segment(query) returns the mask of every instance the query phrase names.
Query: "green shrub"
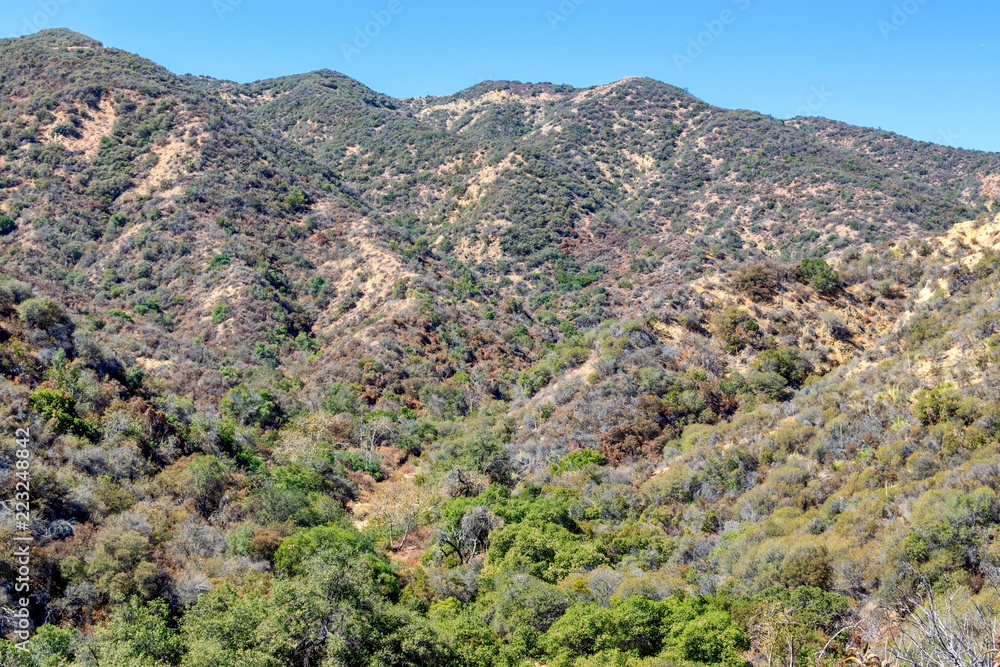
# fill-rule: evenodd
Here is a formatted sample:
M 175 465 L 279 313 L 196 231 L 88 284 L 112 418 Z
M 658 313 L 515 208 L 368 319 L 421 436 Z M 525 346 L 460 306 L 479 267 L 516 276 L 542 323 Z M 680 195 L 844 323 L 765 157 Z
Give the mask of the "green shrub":
M 809 285 L 821 293 L 828 294 L 835 292 L 840 287 L 840 281 L 837 272 L 833 270 L 825 260 L 816 258 L 808 258 L 803 260 L 795 270 L 793 275 L 798 282 Z
M 344 556 L 352 553 L 356 558 L 362 556 L 361 551 L 366 551 L 371 545 L 367 543 L 366 538 L 351 525 L 343 526 L 320 526 L 297 531 L 294 535 L 285 539 L 275 553 L 274 565 L 277 572 L 290 574 L 299 570 L 307 559 L 320 554 L 332 555 L 336 554 Z
M 169 619 L 171 610 L 161 599 L 144 603 L 134 597 L 126 602 L 113 608 L 108 622 L 95 630 L 88 650 L 99 664 L 107 667 L 144 666 L 176 664 L 182 652 L 181 645 Z M 39 663 L 40 667 L 56 667 L 67 663 L 46 660 Z M 139 568 L 150 564 L 140 563 Z M 75 647 L 82 654 L 84 649 Z
M 373 477 L 376 481 L 380 481 L 384 479 L 384 474 L 382 470 L 380 462 L 376 459 L 367 457 L 357 452 L 350 452 L 338 451 L 336 459 L 352 471 L 365 473 Z
M 279 347 L 275 344 L 271 344 L 260 341 L 255 345 L 254 354 L 262 363 L 273 368 L 277 367 L 279 363 Z
M 772 401 L 776 401 L 783 400 L 786 396 L 786 388 L 789 382 L 781 374 L 771 371 L 749 371 L 746 376 L 746 380 L 751 390 L 760 395 L 767 400 Z
M 281 205 L 285 211 L 294 213 L 304 208 L 308 205 L 308 198 L 304 191 L 298 188 L 297 188 L 285 197 Z
M 57 430 L 70 433 L 96 441 L 100 436 L 98 429 L 88 422 L 78 417 L 76 411 L 76 403 L 74 399 L 64 392 L 53 389 L 39 388 L 33 391 L 29 399 L 29 407 L 48 419 L 55 419 Z
M 676 318 L 679 325 L 690 331 L 696 331 L 700 329 L 701 323 L 701 316 L 696 311 L 690 310 L 686 310 L 679 313 Z
M 742 655 L 750 646 L 749 640 L 725 611 L 714 606 L 710 599 L 692 597 L 682 601 L 675 598 L 656 601 L 637 596 L 631 596 L 608 609 L 589 602 L 573 604 L 548 630 L 540 643 L 553 664 L 597 665 L 601 664 L 638 665 L 637 658 L 659 656 L 665 664 L 698 664 L 742 667 L 747 664 Z M 593 655 L 593 660 L 572 660 Z
M 531 519 L 496 530 L 491 534 L 487 560 L 490 573 L 526 573 L 550 583 L 558 582 L 572 572 L 587 571 L 607 562 L 607 558 L 599 552 L 595 544 L 583 541 L 564 526 L 546 521 Z
M 558 463 L 553 463 L 550 468 L 551 474 L 556 475 L 575 470 L 587 465 L 607 465 L 607 458 L 596 449 L 582 449 L 570 453 L 561 458 Z
M 700 483 L 698 473 L 686 466 L 679 466 L 653 477 L 642 485 L 641 490 L 656 504 L 686 503 L 693 500 L 695 491 Z
M 765 372 L 773 372 L 783 377 L 788 384 L 795 386 L 800 385 L 812 369 L 812 364 L 804 357 L 799 349 L 791 347 L 784 347 L 772 350 L 764 350 L 759 353 L 753 367 L 758 370 Z
M 146 261 L 139 261 L 132 268 L 132 275 L 136 278 L 149 278 L 152 274 L 152 265 Z
M 311 338 L 304 332 L 299 332 L 294 340 L 294 344 L 297 349 L 303 351 L 314 352 L 320 348 L 317 342 Z
M 338 382 L 331 383 L 331 385 L 324 403 L 325 409 L 332 414 L 349 413 L 355 413 L 357 409 L 357 392 L 348 383 Z
M 230 318 L 229 317 L 231 308 L 229 304 L 223 304 L 221 303 L 214 306 L 212 312 L 212 323 L 219 324 Z
M 420 401 L 429 412 L 438 417 L 449 418 L 466 414 L 469 406 L 465 396 L 459 387 L 449 384 L 439 384 L 429 383 L 420 388 L 419 395 Z
M 152 547 L 147 537 L 133 530 L 105 532 L 96 545 L 92 555 L 87 564 L 87 577 L 93 580 L 98 591 L 112 600 L 118 602 L 123 602 L 134 595 L 146 600 L 153 598 L 158 591 L 159 568 L 152 562 Z
M 211 270 L 215 270 L 230 265 L 232 262 L 232 256 L 228 253 L 220 253 L 212 257 L 208 264 L 208 268 Z
M 161 312 L 161 307 L 155 299 L 151 298 L 144 298 L 133 309 L 137 314 L 144 315 Z
M 914 415 L 925 425 L 932 425 L 956 419 L 967 420 L 975 414 L 975 407 L 972 401 L 965 398 L 953 384 L 947 383 L 938 386 L 931 390 L 919 394 L 919 399 L 915 404 L 913 408 Z
M 232 235 L 237 232 L 234 224 L 228 219 L 224 217 L 218 217 L 216 221 L 217 226 L 228 234 Z
M 130 323 L 134 321 L 133 320 L 130 315 L 120 310 L 113 309 L 106 312 L 109 317 L 114 317 Z
M 5 311 L 9 310 L 28 299 L 32 295 L 33 288 L 30 284 L 17 280 L 11 279 L 0 282 L 0 311 Z
M 69 323 L 69 316 L 61 305 L 49 298 L 31 298 L 20 304 L 18 311 L 22 322 L 27 326 L 45 331 L 52 329 L 55 325 Z
M 309 293 L 313 296 L 317 296 L 322 291 L 326 284 L 326 279 L 322 276 L 317 275 L 310 279 L 308 286 Z
M 138 391 L 142 384 L 145 375 L 141 367 L 137 366 L 133 366 L 126 371 L 124 377 L 126 386 L 133 391 Z
M 79 138 L 82 136 L 78 129 L 71 123 L 60 123 L 51 130 L 51 136 L 59 136 L 73 138 Z
M 0 216 L 0 236 L 4 236 L 9 234 L 15 230 L 16 225 L 13 219 L 8 216 Z
M 759 346 L 763 340 L 758 323 L 745 311 L 735 306 L 730 306 L 711 318 L 710 324 L 711 330 L 722 338 L 725 349 L 730 352 L 740 352 L 749 345 Z
M 263 389 L 259 390 L 250 389 L 244 386 L 240 386 L 233 389 L 224 396 L 220 403 L 220 410 L 242 425 L 247 426 L 275 427 L 281 424 L 283 416 L 283 411 L 272 394 L 268 391 Z
M 939 318 L 927 312 L 923 312 L 915 316 L 911 321 L 905 330 L 904 339 L 910 349 L 914 349 L 925 342 L 940 337 L 946 333 L 946 328 Z
M 532 396 L 549 383 L 553 375 L 552 371 L 547 365 L 537 364 L 525 371 L 519 377 L 518 382 L 528 397 Z
M 190 483 L 189 489 L 195 501 L 196 508 L 204 516 L 208 517 L 217 509 L 224 495 L 226 483 L 228 476 L 222 464 L 214 455 L 195 455 L 185 469 L 185 473 L 189 475 Z

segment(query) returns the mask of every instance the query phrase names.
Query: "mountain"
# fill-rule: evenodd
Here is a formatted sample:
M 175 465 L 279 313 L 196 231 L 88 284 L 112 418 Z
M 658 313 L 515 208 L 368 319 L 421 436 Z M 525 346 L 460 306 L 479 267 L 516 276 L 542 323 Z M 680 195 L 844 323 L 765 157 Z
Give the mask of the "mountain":
M 938 146 L 822 119 L 779 120 L 753 112 L 712 107 L 671 85 L 636 77 L 592 88 L 493 81 L 444 97 L 393 99 L 331 70 L 245 84 L 182 75 L 65 29 L 0 42 L 0 389 L 4 429 L 31 431 L 33 557 L 30 658 L 0 639 L 0 655 L 13 664 L 236 664 L 482 664 L 756 664 L 829 650 L 838 660 L 899 632 L 930 589 L 989 603 L 1000 514 L 996 479 L 1000 405 L 995 391 L 1000 155 Z M 0 462 L 5 499 L 17 493 L 16 451 L 6 444 Z M 15 562 L 4 554 L 0 604 L 15 605 Z M 12 539 L 19 526 L 4 505 L 0 532 Z

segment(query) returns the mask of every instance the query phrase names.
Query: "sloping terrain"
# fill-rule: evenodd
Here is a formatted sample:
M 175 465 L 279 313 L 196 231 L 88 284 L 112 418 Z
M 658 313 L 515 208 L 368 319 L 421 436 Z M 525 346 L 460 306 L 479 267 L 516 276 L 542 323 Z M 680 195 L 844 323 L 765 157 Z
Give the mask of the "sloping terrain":
M 866 645 L 886 647 L 929 589 L 990 603 L 998 525 L 997 271 L 1000 248 L 1000 158 L 818 119 L 778 120 L 755 113 L 714 108 L 667 84 L 635 77 L 595 88 L 489 81 L 448 97 L 392 99 L 329 70 L 247 84 L 184 76 L 63 29 L 0 43 L 0 424 L 32 433 L 32 571 L 30 656 L 0 639 L 4 665 L 592 665 L 759 664 L 813 659 L 829 640 L 827 657 L 843 660 Z M 0 498 L 15 497 L 17 448 L 8 437 L 0 450 Z M 15 562 L 3 553 L 0 606 L 13 606 Z M 6 505 L 0 509 L 0 538 L 9 542 L 17 526 Z

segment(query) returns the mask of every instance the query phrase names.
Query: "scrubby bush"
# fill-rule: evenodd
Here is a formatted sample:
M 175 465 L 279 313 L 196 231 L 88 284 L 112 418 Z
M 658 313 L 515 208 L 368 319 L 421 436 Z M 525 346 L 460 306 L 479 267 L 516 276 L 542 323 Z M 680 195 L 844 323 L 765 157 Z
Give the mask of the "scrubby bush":
M 99 439 L 100 433 L 96 427 L 77 416 L 76 407 L 76 401 L 68 394 L 60 390 L 39 388 L 32 392 L 29 402 L 29 407 L 48 419 L 54 419 L 58 430 L 94 440 Z
M 604 455 L 597 450 L 593 449 L 582 449 L 570 453 L 561 458 L 558 462 L 554 462 L 550 467 L 550 471 L 553 475 L 557 475 L 567 472 L 573 471 L 589 465 L 604 465 L 608 462 Z
M 72 324 L 66 311 L 59 303 L 49 298 L 30 298 L 20 304 L 18 309 L 21 320 L 27 326 L 44 331 L 49 331 L 59 327 L 72 328 Z
M 763 301 L 770 300 L 780 285 L 780 274 L 776 267 L 766 264 L 755 264 L 740 269 L 733 275 L 733 283 L 737 290 L 745 294 L 755 301 Z
M 777 349 L 760 351 L 754 364 L 754 368 L 764 372 L 778 373 L 790 385 L 797 387 L 801 384 L 812 369 L 812 364 L 802 353 L 799 349 L 791 347 L 782 347 Z
M 759 346 L 764 340 L 759 324 L 745 311 L 735 306 L 729 306 L 719 313 L 712 316 L 710 324 L 711 330 L 722 338 L 725 349 L 730 352 L 740 352 L 748 346 Z
M 975 406 L 974 402 L 964 397 L 960 391 L 951 383 L 938 386 L 929 391 L 922 391 L 913 407 L 913 414 L 925 425 L 932 425 L 955 419 L 967 420 L 975 413 Z
M 243 426 L 258 426 L 268 428 L 272 428 L 280 425 L 283 419 L 283 412 L 272 393 L 265 389 L 252 389 L 245 386 L 240 386 L 227 393 L 220 402 L 220 410 Z
M 207 455 L 197 455 L 187 464 L 185 472 L 190 484 L 189 489 L 195 501 L 196 506 L 203 516 L 209 516 L 217 509 L 225 491 L 226 480 L 228 476 L 222 464 L 215 456 Z
M 349 384 L 341 382 L 335 382 L 330 385 L 324 404 L 325 409 L 332 414 L 347 413 L 354 413 L 357 408 L 357 393 Z
M 830 294 L 836 291 L 840 286 L 840 280 L 837 272 L 833 270 L 825 260 L 816 258 L 806 258 L 795 269 L 793 275 L 798 282 L 809 285 L 821 293 Z
M 231 307 L 227 304 L 220 304 L 215 305 L 212 310 L 212 323 L 219 324 L 230 318 Z
M 0 282 L 0 312 L 9 311 L 30 297 L 33 289 L 30 284 L 16 280 L 10 279 Z
M 147 537 L 133 530 L 127 530 L 122 532 L 112 531 L 106 532 L 98 542 L 86 568 L 87 577 L 93 580 L 99 592 L 118 602 L 124 602 L 134 595 L 146 600 L 152 599 L 158 591 L 159 568 L 151 561 L 152 547 Z

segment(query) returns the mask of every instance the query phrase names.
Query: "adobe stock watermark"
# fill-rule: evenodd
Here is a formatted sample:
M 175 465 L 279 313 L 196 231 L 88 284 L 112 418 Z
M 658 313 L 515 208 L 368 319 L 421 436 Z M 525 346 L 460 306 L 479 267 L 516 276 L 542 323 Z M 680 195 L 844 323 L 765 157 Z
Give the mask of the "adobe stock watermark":
M 381 34 L 382 30 L 388 27 L 394 17 L 404 11 L 400 0 L 390 0 L 384 9 L 371 11 L 372 21 L 367 22 L 363 27 L 359 26 L 355 27 L 355 34 L 352 43 L 340 42 L 341 53 L 349 64 L 354 56 L 360 55 L 362 51 L 370 45 L 372 40 Z
M 943 145 L 951 147 L 958 147 L 958 141 L 962 136 L 954 132 L 950 126 L 946 128 L 938 128 L 937 135 L 939 142 Z
M 810 89 L 810 94 L 803 105 L 798 107 L 795 111 L 794 116 L 801 117 L 816 116 L 818 111 L 835 95 L 828 90 L 825 84 L 818 86 L 812 86 Z
M 705 29 L 688 38 L 686 48 L 682 51 L 676 51 L 671 55 L 679 72 L 683 74 L 684 68 L 694 63 L 699 58 L 720 38 L 725 31 L 726 27 L 735 23 L 739 14 L 730 9 L 725 9 L 716 18 L 704 21 L 702 25 Z M 730 0 L 742 11 L 746 11 L 751 6 L 751 0 Z
M 224 21 L 227 14 L 232 12 L 243 3 L 243 0 L 213 0 L 212 5 L 220 21 Z
M 881 19 L 877 22 L 877 26 L 883 37 L 884 41 L 888 42 L 892 34 L 899 31 L 910 19 L 914 15 L 918 12 L 922 5 L 926 4 L 929 0 L 904 0 L 902 3 L 893 5 L 891 14 L 889 20 Z
M 4 608 L 3 612 L 8 618 L 17 641 L 14 646 L 21 651 L 28 651 L 28 641 L 31 635 L 30 598 L 31 552 L 30 548 L 33 538 L 30 528 L 31 439 L 29 429 L 17 429 L 15 436 L 16 443 L 14 472 L 15 482 L 14 498 L 10 501 L 0 501 L 5 510 L 14 515 L 15 532 L 12 538 L 11 553 L 14 566 L 13 608 Z
M 59 13 L 61 8 L 69 4 L 73 0 L 39 0 L 37 6 L 39 11 L 35 12 L 29 16 L 24 16 L 20 35 L 12 33 L 7 37 L 10 38 L 31 34 L 46 28 Z
M 556 30 L 560 24 L 565 22 L 577 9 L 586 0 L 562 0 L 555 10 L 546 10 L 545 17 L 549 24 L 552 30 Z

